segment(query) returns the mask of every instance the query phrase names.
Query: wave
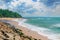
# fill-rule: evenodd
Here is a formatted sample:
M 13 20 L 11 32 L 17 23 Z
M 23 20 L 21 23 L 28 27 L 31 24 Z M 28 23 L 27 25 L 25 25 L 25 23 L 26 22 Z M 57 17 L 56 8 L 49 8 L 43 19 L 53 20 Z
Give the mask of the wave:
M 36 26 L 26 23 L 23 22 L 27 21 L 27 19 L 23 19 L 21 20 L 14 20 L 18 22 L 20 26 L 25 27 L 31 30 L 35 31 L 39 34 L 45 36 L 46 36 L 50 39 L 48 40 L 60 40 L 59 37 L 60 34 L 56 34 L 52 32 L 53 31 L 47 28 L 40 27 Z
M 55 24 L 51 26 L 57 27 L 60 27 L 60 23 L 59 24 Z

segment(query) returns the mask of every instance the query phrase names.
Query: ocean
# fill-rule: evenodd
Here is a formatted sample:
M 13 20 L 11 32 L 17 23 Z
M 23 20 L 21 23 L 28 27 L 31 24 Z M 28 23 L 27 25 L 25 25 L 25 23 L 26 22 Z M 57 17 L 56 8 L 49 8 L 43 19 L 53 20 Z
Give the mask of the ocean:
M 40 34 L 47 36 L 49 39 L 50 40 L 60 40 L 59 37 L 60 39 L 60 17 L 41 17 L 39 18 L 25 18 L 28 19 L 24 22 L 25 24 L 25 26 L 26 24 L 28 28 L 37 32 Z

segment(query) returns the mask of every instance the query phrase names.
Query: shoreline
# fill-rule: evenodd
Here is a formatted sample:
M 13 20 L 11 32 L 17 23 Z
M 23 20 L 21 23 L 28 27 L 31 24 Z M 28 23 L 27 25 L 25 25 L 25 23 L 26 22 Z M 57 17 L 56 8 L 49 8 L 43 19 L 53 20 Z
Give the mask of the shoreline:
M 23 30 L 23 33 L 25 33 L 25 35 L 32 36 L 33 38 L 36 38 L 39 39 L 40 38 L 41 40 L 48 40 L 48 38 L 46 36 L 43 36 L 43 35 L 39 34 L 36 31 L 33 31 L 33 30 L 29 29 L 28 28 L 21 25 L 18 25 L 18 22 L 17 22 L 18 20 L 23 20 L 23 18 L 16 18 L 16 20 L 15 20 L 15 18 L 2 18 L 1 20 L 9 20 L 9 21 L 13 21 L 13 22 L 9 22 L 10 24 L 13 24 L 13 25 L 18 26 L 16 28 L 20 28 L 21 30 Z M 15 21 L 14 20 L 15 20 Z M 17 21 L 16 20 L 17 20 Z M 22 22 L 21 22 L 22 23 Z
M 26 24 L 24 23 L 27 19 L 24 19 L 24 18 L 0 18 L 0 20 L 5 20 L 8 21 L 8 23 L 10 23 L 10 24 L 17 24 L 15 26 L 17 26 L 17 28 L 20 28 L 25 31 L 25 30 L 29 30 L 29 31 L 27 31 L 28 33 L 25 34 L 28 34 L 29 33 L 30 35 L 33 35 L 33 37 L 37 38 L 33 34 L 35 34 L 43 38 L 42 39 L 44 39 L 44 40 L 46 39 L 46 40 L 60 40 L 60 36 L 59 36 L 60 34 L 55 34 L 56 33 L 48 32 L 48 33 L 45 33 L 46 31 L 50 31 L 47 28 L 46 31 L 45 30 L 45 29 L 40 27 L 39 28 L 33 25 L 28 24 L 27 22 Z M 32 31 L 33 34 L 30 34 L 31 32 L 30 31 Z M 41 32 L 41 31 L 45 31 L 45 32 Z M 39 29 L 41 29 L 39 30 Z M 10 22 L 11 21 L 11 22 Z M 31 26 L 31 27 L 30 27 Z M 36 27 L 36 28 L 35 27 Z M 38 29 L 37 29 L 38 28 Z M 25 30 L 24 29 L 25 29 Z M 35 30 L 36 29 L 36 30 Z M 43 30 L 42 30 L 43 29 Z M 41 31 L 40 30 L 41 30 Z M 30 32 L 30 33 L 29 32 Z

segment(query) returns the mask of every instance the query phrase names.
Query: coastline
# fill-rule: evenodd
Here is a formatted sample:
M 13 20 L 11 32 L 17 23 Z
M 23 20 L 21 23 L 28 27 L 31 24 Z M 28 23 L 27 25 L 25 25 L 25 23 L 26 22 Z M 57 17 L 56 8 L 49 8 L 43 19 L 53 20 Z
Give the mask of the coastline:
M 7 20 L 10 21 L 10 22 L 7 22 L 15 26 L 17 28 L 21 29 L 23 31 L 24 34 L 28 36 L 32 36 L 33 38 L 36 38 L 36 39 L 41 39 L 41 40 L 48 40 L 48 38 L 46 36 L 44 36 L 37 33 L 38 32 L 28 29 L 27 27 L 23 27 L 23 26 L 19 25 L 19 23 L 17 22 L 18 20 L 23 20 L 23 18 L 2 18 L 2 19 L 0 19 L 0 20 Z M 15 21 L 14 21 L 15 20 Z M 17 21 L 16 20 L 17 20 Z M 12 22 L 11 22 L 12 21 Z M 22 22 L 21 22 L 22 23 Z M 17 26 L 17 27 L 16 26 Z

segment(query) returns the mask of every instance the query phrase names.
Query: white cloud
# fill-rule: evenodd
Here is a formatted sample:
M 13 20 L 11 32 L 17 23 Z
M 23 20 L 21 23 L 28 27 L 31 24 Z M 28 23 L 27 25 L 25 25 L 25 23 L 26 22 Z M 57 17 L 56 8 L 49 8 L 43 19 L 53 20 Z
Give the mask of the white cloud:
M 14 7 L 16 7 L 19 3 L 20 5 L 20 1 L 14 1 L 14 0 L 9 4 Z
M 2 5 L 1 7 L 0 5 L 0 9 L 7 9 L 5 5 Z
M 0 8 L 5 9 L 9 8 L 7 9 L 11 10 L 16 9 L 16 8 L 18 5 L 22 5 L 20 4 L 24 2 L 27 4 L 24 6 L 28 7 L 29 6 L 33 6 L 29 9 L 28 10 L 29 10 L 36 9 L 37 11 L 31 14 L 25 12 L 27 11 L 27 10 L 23 10 L 24 13 L 21 13 L 22 16 L 35 16 L 33 17 L 38 16 L 36 17 L 43 16 L 60 16 L 60 5 L 56 6 L 56 8 L 51 8 L 45 7 L 47 6 L 40 2 L 34 2 L 31 0 L 17 0 L 19 1 L 15 0 L 13 0 L 10 2 L 9 3 L 8 7 L 7 4 L 6 4 L 1 1 L 0 3 L 2 3 L 2 5 L 0 5 Z M 38 1 L 39 1 L 40 0 L 38 0 Z M 54 5 L 55 5 L 55 4 L 54 3 Z M 18 10 L 16 10 L 16 11 L 17 11 Z
M 56 5 L 58 6 L 53 10 L 52 9 L 53 13 L 52 15 L 56 16 L 60 16 L 60 5 Z

